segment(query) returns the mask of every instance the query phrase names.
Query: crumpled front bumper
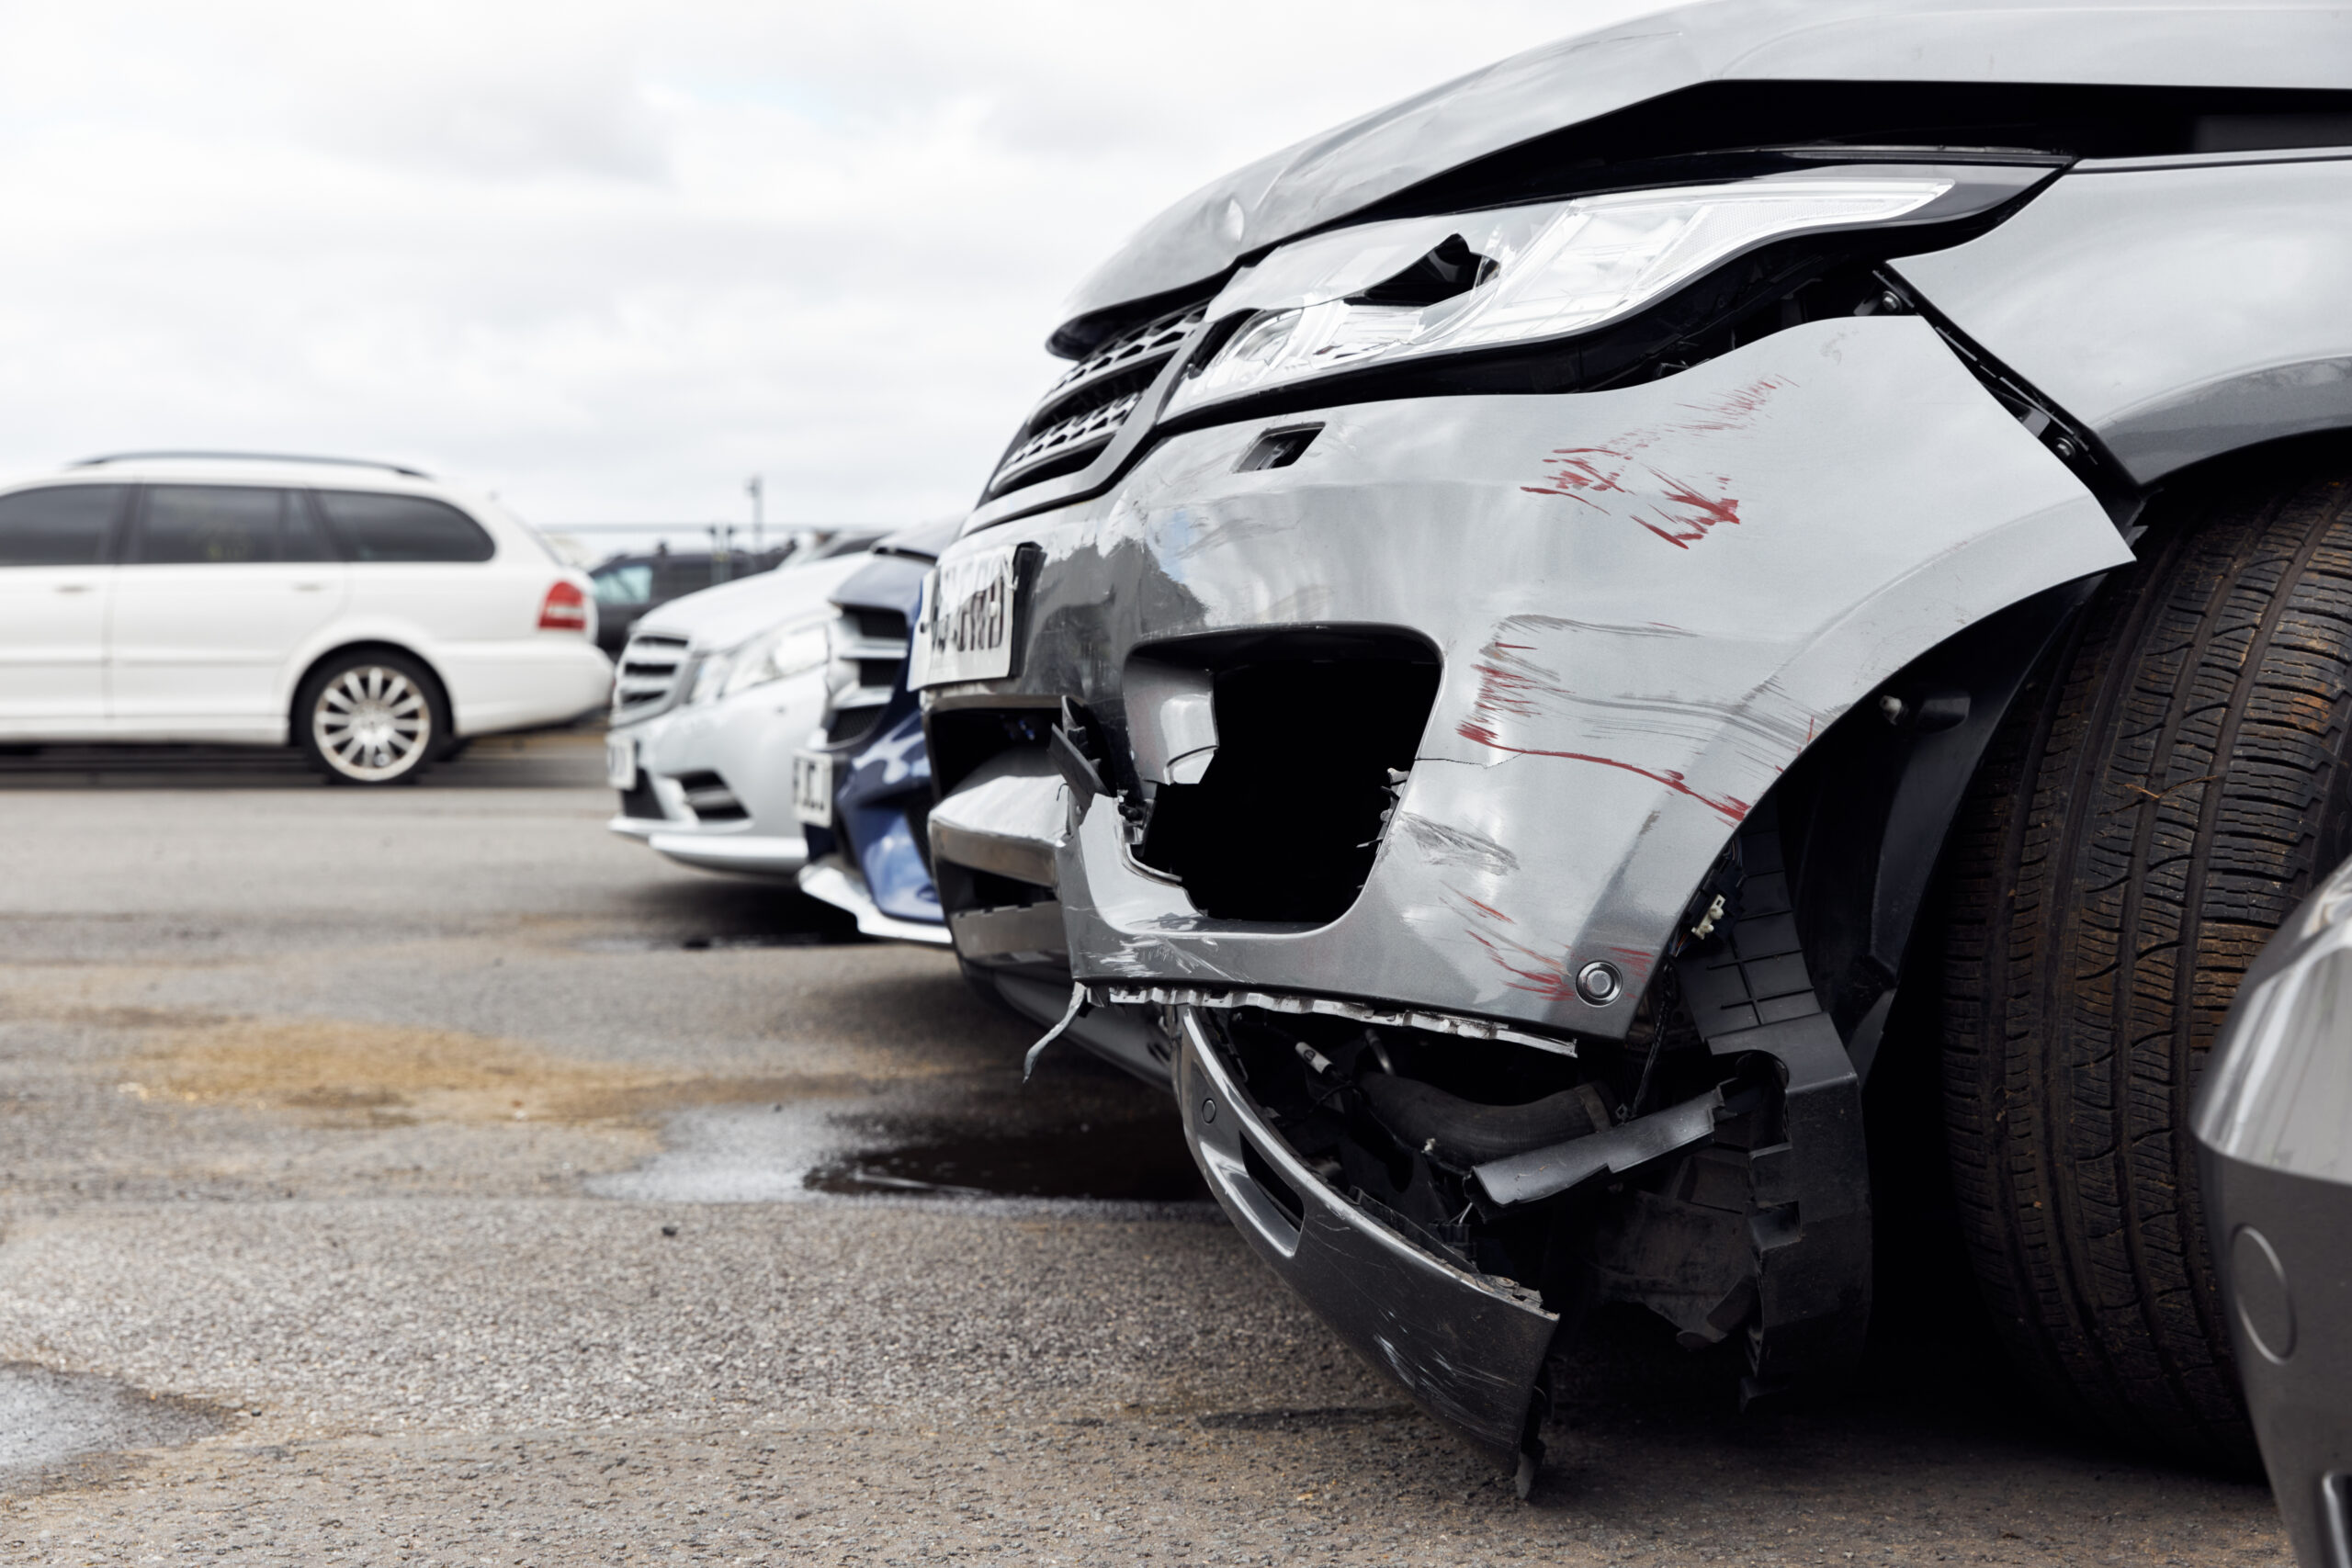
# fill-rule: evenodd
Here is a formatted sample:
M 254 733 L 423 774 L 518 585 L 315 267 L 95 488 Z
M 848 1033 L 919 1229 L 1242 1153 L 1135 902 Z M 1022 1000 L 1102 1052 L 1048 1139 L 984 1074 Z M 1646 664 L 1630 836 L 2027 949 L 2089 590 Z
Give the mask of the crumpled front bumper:
M 1770 795 L 1782 774 L 1836 720 L 1919 657 L 2007 607 L 2131 559 L 2108 513 L 1917 317 L 1869 317 L 1799 325 L 1664 379 L 1596 393 L 1389 400 L 1284 416 L 1314 439 L 1283 467 L 1244 463 L 1267 431 L 1245 423 L 1167 438 L 1105 496 L 980 531 L 948 553 L 1019 545 L 1025 555 L 1013 673 L 926 694 L 934 740 L 1053 714 L 1101 768 L 1067 767 L 1068 808 L 1028 851 L 1050 867 L 1072 972 L 1099 1001 L 1160 1010 L 1196 1158 L 1250 1242 L 1347 1340 L 1431 1411 L 1498 1450 L 1522 1446 L 1544 1355 L 1564 1312 L 1596 1296 L 1649 1304 L 1699 1345 L 1746 1331 L 1757 1388 L 1775 1387 L 1848 1362 L 1868 1315 L 1870 1220 L 1857 1066 L 1796 951 Z M 1539 1151 L 1568 1173 L 1555 1186 L 1483 1198 L 1398 1141 L 1376 1156 L 1416 1168 L 1390 1189 L 1328 1130 L 1294 1143 L 1314 1104 L 1341 1104 L 1385 1045 L 1408 1040 L 1427 1068 L 1622 1050 L 1701 886 L 1725 863 L 1743 865 L 1745 910 L 1676 968 L 1700 1017 L 1671 1104 L 1630 1095 L 1620 1164 Z M 1284 890 L 1250 884 L 1241 839 L 1195 831 L 1178 856 L 1154 840 L 1156 814 L 1226 773 L 1222 827 L 1251 809 L 1328 837 L 1337 787 L 1385 789 L 1356 889 L 1313 918 L 1272 918 Z M 1365 779 L 1338 780 L 1328 754 L 1347 739 L 1307 703 L 1282 707 L 1283 671 L 1327 671 L 1359 648 L 1392 660 L 1398 700 L 1426 704 L 1400 754 Z M 1521 1241 L 1437 1245 L 1392 1202 L 1442 1189 Z M 1296 1027 L 1295 1039 L 1238 1080 L 1205 1019 Z M 1581 1204 L 1580 1256 L 1519 1268 L 1552 1202 Z M 1347 1058 L 1272 1124 L 1267 1072 L 1319 1075 Z M 1340 694 L 1381 721 L 1381 693 L 1313 677 L 1299 691 Z M 1741 1103 L 1720 1121 L 1695 1098 L 1730 1088 Z
M 1359 894 L 1337 919 L 1317 922 L 1218 919 L 1137 859 L 1117 800 L 1087 800 L 1057 865 L 1073 967 L 1079 978 L 1239 985 L 1336 995 L 1611 1038 L 1623 1037 L 1686 902 L 1740 821 L 1806 745 L 1891 671 L 1994 610 L 2131 558 L 2109 519 L 2080 482 L 1978 384 L 1923 320 L 1894 316 L 1807 323 L 1659 381 L 1594 393 L 1402 400 L 1340 407 L 1281 422 L 1322 426 L 1304 456 L 1287 468 L 1239 469 L 1261 431 L 1249 423 L 1170 438 L 1104 497 L 969 536 L 948 553 L 1027 540 L 1042 556 L 1022 612 L 1026 635 L 1012 678 L 933 690 L 930 712 L 1071 698 L 1096 718 L 1114 750 L 1150 736 L 1157 689 L 1130 680 L 1136 660 L 1181 665 L 1220 639 L 1351 628 L 1388 628 L 1425 642 L 1441 667 L 1435 698 Z M 1260 785 L 1268 805 L 1308 811 L 1275 767 Z M 1618 978 L 1614 989 L 1580 995 L 1577 976 L 1598 964 Z

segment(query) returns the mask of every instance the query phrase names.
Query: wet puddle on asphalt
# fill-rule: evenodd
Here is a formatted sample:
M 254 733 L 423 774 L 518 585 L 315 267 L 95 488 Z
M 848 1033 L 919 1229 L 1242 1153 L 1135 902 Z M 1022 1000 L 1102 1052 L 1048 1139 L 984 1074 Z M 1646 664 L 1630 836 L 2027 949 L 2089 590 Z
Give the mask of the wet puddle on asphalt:
M 697 952 L 854 945 L 862 940 L 854 931 L 848 934 L 820 930 L 786 930 L 747 932 L 694 934 L 679 937 L 627 936 L 582 938 L 571 944 L 577 951 L 598 953 L 629 953 L 680 950 Z
M 1155 1104 L 1148 1111 L 1040 1124 L 1027 1118 L 985 1125 L 934 1114 L 878 1112 L 870 1100 L 806 1100 L 761 1106 L 713 1106 L 683 1111 L 667 1119 L 662 1153 L 632 1170 L 591 1178 L 586 1186 L 595 1196 L 640 1201 L 755 1203 L 833 1196 L 911 1196 L 947 1199 L 1001 1198 L 1156 1203 L 1205 1201 L 1208 1195 L 1182 1139 L 1180 1119 L 1172 1104 Z
M 979 1134 L 945 1128 L 901 1128 L 898 1144 L 836 1158 L 810 1168 L 804 1184 L 812 1190 L 846 1195 L 897 1191 L 963 1196 L 1002 1196 L 1170 1203 L 1207 1199 L 1207 1190 L 1182 1141 L 1180 1122 L 1171 1110 L 1165 1122 L 1085 1124 L 1057 1131 L 1006 1135 Z
M 58 1371 L 23 1363 L 0 1363 L 0 1495 L 17 1492 L 62 1463 L 88 1455 L 183 1444 L 210 1433 L 222 1424 L 222 1414 L 198 1402 L 154 1395 L 105 1377 Z

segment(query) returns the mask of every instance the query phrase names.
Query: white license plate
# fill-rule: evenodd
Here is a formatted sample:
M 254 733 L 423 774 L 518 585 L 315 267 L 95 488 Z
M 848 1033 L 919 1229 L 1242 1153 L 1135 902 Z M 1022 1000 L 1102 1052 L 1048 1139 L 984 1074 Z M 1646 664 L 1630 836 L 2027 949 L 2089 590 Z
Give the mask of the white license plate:
M 1015 544 L 1008 544 L 943 563 L 927 577 L 910 652 L 910 689 L 965 681 L 1000 679 L 1011 674 L 1016 604 Z
M 823 752 L 799 751 L 793 758 L 793 806 L 796 818 L 802 823 L 830 829 L 833 823 L 833 756 Z
M 635 788 L 638 773 L 637 755 L 634 739 L 608 736 L 606 745 L 607 778 L 610 787 L 625 793 Z

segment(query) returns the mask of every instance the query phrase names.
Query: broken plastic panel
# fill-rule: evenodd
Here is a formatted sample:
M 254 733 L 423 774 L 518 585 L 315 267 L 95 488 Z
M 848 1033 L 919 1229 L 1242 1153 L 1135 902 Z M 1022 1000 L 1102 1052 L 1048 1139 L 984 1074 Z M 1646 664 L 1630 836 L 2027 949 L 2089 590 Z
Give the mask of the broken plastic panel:
M 1694 1348 L 1751 1327 L 1765 1345 L 1784 1326 L 1786 1287 L 1767 1268 L 1805 1275 L 1804 1228 L 1816 1211 L 1792 1203 L 1789 1103 L 1770 1056 L 1729 1056 L 1708 1048 L 1681 1016 L 1650 1084 L 1643 1050 L 1604 1046 L 1589 1061 L 1496 1040 L 1469 1049 L 1459 1036 L 1394 1024 L 1365 1025 L 1344 1014 L 1268 1008 L 1254 995 L 1242 1004 L 1176 1003 L 1179 1094 L 1194 1155 L 1215 1194 L 1255 1248 L 1349 1342 L 1431 1412 L 1494 1450 L 1531 1453 L 1541 1365 L 1556 1331 L 1600 1301 L 1635 1302 L 1665 1316 Z M 1645 1087 L 1674 1102 L 1642 1116 Z
M 1436 695 L 1441 671 L 1429 645 L 1408 634 L 1364 628 L 1347 635 L 1318 631 L 1253 639 L 1243 649 L 1197 645 L 1192 656 L 1221 665 L 1214 671 L 1155 659 L 1131 658 L 1125 675 L 1130 733 L 1138 773 L 1157 784 L 1136 861 L 1177 880 L 1201 912 L 1238 919 L 1328 921 L 1342 914 L 1361 892 Z
M 1138 657 L 1130 659 L 1124 682 L 1129 737 L 1139 778 L 1156 784 L 1198 784 L 1214 759 L 1218 741 L 1214 703 L 1214 676 L 1209 671 Z

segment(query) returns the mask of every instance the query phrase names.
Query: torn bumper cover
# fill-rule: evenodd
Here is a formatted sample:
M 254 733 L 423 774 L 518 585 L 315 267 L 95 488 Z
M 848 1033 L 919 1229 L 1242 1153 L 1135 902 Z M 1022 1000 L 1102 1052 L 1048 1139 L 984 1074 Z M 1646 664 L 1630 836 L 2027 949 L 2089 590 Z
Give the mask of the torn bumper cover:
M 1425 1408 L 1490 1448 L 1515 1451 L 1526 1434 L 1532 1394 L 1559 1320 L 1535 1292 L 1452 1261 L 1327 1185 L 1270 1126 L 1211 1041 L 1198 1011 L 1184 1011 L 1176 1079 L 1186 1131 L 1204 1177 L 1252 1247 L 1368 1362 L 1387 1371 Z
M 1840 716 L 1963 628 L 2130 558 L 2106 511 L 1917 316 L 1808 321 L 1658 380 L 1570 395 L 1454 396 L 1350 404 L 1166 436 L 1107 494 L 967 535 L 942 560 L 996 552 L 1013 582 L 1010 672 L 933 685 L 925 705 L 951 823 L 957 780 L 1024 775 L 1031 807 L 1060 785 L 1061 818 L 1026 834 L 1032 878 L 1049 854 L 1071 974 L 1098 999 L 1151 1020 L 1172 1049 L 1195 1157 L 1251 1244 L 1344 1337 L 1434 1413 L 1498 1449 L 1524 1448 L 1545 1349 L 1561 1325 L 1598 1302 L 1634 1301 L 1665 1316 L 1693 1347 L 1744 1337 L 1758 1389 L 1838 1369 L 1857 1351 L 1868 1308 L 1870 1214 L 1860 1111 L 1861 1033 L 1824 1006 L 1795 936 L 1773 789 Z M 1052 736 L 990 776 L 979 739 L 1045 723 Z

